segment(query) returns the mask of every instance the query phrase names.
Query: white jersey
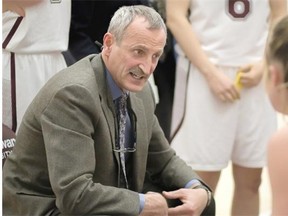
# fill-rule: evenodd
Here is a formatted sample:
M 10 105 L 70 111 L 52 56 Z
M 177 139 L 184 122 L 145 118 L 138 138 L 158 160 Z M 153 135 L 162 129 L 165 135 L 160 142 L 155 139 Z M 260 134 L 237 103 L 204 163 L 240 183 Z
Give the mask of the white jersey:
M 17 53 L 45 53 L 59 51 L 59 52 L 67 50 L 68 45 L 71 11 L 71 0 L 43 0 L 42 2 L 25 9 L 25 16 L 23 19 L 5 50 Z M 12 12 L 8 11 L 2 14 L 2 36 L 3 40 L 6 38 L 16 20 L 19 16 Z
M 12 129 L 18 128 L 21 122 L 26 109 L 42 86 L 56 73 L 67 66 L 64 58 L 61 52 L 68 49 L 69 32 L 71 16 L 71 0 L 43 0 L 35 5 L 25 8 L 25 14 L 14 34 L 4 50 L 2 49 L 2 82 L 3 88 L 2 99 L 3 107 L 2 122 Z M 11 11 L 7 11 L 2 14 L 2 47 L 17 20 L 19 21 L 19 15 Z M 11 78 L 12 73 L 15 73 L 15 79 Z M 14 98 L 14 89 L 17 91 Z M 18 121 L 15 123 L 16 115 Z M 13 86 L 15 81 L 15 89 Z
M 268 30 L 269 23 L 268 22 L 270 12 L 269 1 L 267 0 L 191 0 L 190 4 L 193 12 L 190 14 L 189 19 L 193 29 L 202 46 L 202 49 L 206 52 L 210 59 L 215 64 L 225 66 L 238 66 L 260 60 L 263 56 Z M 176 50 L 178 54 L 182 55 L 180 48 L 176 45 Z M 247 32 L 253 32 L 253 34 L 249 34 L 247 38 Z M 250 29 L 252 25 L 254 29 Z
M 240 93 L 240 99 L 231 103 L 222 103 L 211 91 L 204 76 L 183 54 L 177 45 L 176 47 L 178 55 L 176 66 L 176 76 L 172 122 L 171 126 L 173 138 L 171 144 L 177 154 L 196 170 L 209 171 L 219 171 L 226 167 L 230 161 L 243 167 L 258 168 L 263 167 L 266 163 L 266 152 L 268 140 L 276 128 L 276 116 L 267 96 L 262 82 L 252 88 L 243 88 Z M 191 13 L 189 17 L 191 26 L 203 49 L 212 63 L 232 81 L 235 80 L 239 67 L 256 62 L 263 59 L 266 40 L 268 32 L 270 8 L 268 0 L 191 0 L 190 9 Z

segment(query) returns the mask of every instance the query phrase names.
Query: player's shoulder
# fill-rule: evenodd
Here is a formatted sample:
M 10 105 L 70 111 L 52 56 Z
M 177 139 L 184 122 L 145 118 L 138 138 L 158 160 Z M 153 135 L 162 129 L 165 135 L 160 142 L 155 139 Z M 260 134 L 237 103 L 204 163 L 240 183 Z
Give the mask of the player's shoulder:
M 284 126 L 275 132 L 272 136 L 269 142 L 269 149 L 271 149 L 279 151 L 284 151 L 288 152 L 288 126 Z

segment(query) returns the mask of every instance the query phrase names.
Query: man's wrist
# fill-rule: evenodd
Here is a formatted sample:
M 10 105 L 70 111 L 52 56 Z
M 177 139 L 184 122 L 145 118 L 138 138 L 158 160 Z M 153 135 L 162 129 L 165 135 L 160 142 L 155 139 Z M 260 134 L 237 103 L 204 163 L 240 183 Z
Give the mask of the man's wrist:
M 195 187 L 191 187 L 191 189 L 204 189 L 207 193 L 207 200 L 206 207 L 210 205 L 212 198 L 212 194 L 210 190 L 205 186 L 201 184 L 197 185 L 193 186 Z
M 139 210 L 139 215 L 141 213 L 144 207 L 145 203 L 145 198 L 144 194 L 140 193 L 139 194 L 139 199 L 140 203 Z
M 191 189 L 195 187 L 196 186 L 201 185 L 201 182 L 197 179 L 192 179 L 192 180 L 188 182 L 185 186 L 185 188 L 190 188 Z

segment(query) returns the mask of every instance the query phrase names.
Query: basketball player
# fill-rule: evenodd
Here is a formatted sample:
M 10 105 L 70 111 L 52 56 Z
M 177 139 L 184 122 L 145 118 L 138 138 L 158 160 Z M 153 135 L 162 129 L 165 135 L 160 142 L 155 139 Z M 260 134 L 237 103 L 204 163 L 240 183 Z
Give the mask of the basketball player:
M 68 40 L 71 12 L 71 4 L 70 0 L 45 0 L 9 1 L 3 1 L 2 24 L 2 36 L 3 40 L 2 47 L 2 69 L 3 73 L 2 77 L 3 91 L 3 117 L 2 122 L 15 132 L 22 119 L 26 109 L 38 91 L 54 73 L 66 67 L 66 63 L 61 52 L 67 49 L 68 45 Z
M 267 87 L 270 99 L 275 109 L 284 115 L 288 115 L 288 49 L 288 16 L 286 16 L 279 21 L 273 30 L 272 35 L 269 41 L 269 45 L 267 51 L 268 68 L 269 70 Z M 281 215 L 288 215 L 287 197 L 288 191 L 287 180 L 288 182 L 288 168 L 286 165 L 288 161 L 287 155 L 288 151 L 288 122 L 286 122 L 278 131 L 274 133 L 269 142 L 268 147 L 268 168 L 272 191 L 272 216 Z
M 266 163 L 266 151 L 268 139 L 276 128 L 276 117 L 264 89 L 262 80 L 263 66 L 263 58 L 269 23 L 273 23 L 276 18 L 283 16 L 286 12 L 286 0 L 219 0 L 215 1 L 209 0 L 167 0 L 167 23 L 177 42 L 175 49 L 177 53 L 176 81 L 172 122 L 172 146 L 180 156 L 186 160 L 211 187 L 215 191 L 221 172 L 231 160 L 235 187 L 231 215 L 259 215 L 259 190 L 262 168 Z M 179 99 L 183 99 L 184 113 L 180 112 Z M 234 84 L 236 76 L 240 74 L 239 83 Z

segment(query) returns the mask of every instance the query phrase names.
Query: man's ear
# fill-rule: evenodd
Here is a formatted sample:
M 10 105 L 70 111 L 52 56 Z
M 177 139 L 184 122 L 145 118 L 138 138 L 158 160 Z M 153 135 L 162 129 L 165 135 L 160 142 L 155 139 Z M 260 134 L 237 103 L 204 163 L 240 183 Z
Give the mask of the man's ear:
M 103 38 L 103 43 L 104 49 L 110 50 L 111 45 L 113 44 L 114 38 L 112 34 L 108 32 L 108 33 L 105 34 Z

